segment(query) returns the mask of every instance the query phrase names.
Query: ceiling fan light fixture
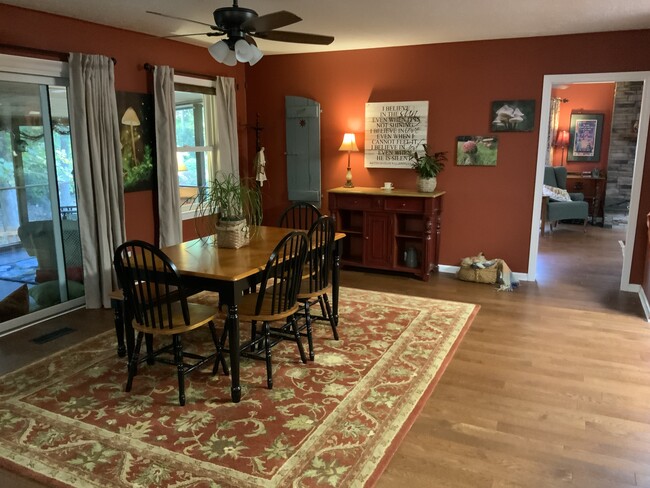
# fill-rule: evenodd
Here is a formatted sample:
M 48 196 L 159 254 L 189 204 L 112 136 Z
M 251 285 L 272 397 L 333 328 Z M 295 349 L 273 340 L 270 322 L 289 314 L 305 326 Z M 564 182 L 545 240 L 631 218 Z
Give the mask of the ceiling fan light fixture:
M 229 56 L 227 55 L 231 52 L 228 44 L 224 40 L 220 40 L 208 48 L 209 53 L 211 54 L 214 59 L 221 63 L 225 63 L 225 59 Z
M 250 66 L 252 66 L 256 64 L 263 57 L 263 53 L 262 52 L 258 47 L 254 45 L 250 45 L 253 54 L 249 62 Z
M 229 50 L 225 58 L 222 62 L 224 64 L 228 66 L 235 66 L 237 63 L 235 52 L 231 50 Z
M 234 49 L 237 61 L 242 62 L 248 62 L 253 58 L 254 52 L 251 45 L 244 39 L 240 39 L 235 42 Z

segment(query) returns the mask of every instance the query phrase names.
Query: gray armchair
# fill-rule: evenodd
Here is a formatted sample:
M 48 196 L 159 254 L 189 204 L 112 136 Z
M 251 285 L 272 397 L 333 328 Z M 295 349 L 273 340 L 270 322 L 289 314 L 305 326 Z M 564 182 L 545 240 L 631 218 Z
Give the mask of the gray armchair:
M 584 221 L 584 230 L 586 233 L 586 227 L 589 211 L 589 204 L 585 201 L 583 193 L 569 193 L 572 201 L 568 202 L 554 201 L 546 197 L 543 198 L 542 211 L 542 235 L 545 231 L 545 225 L 548 220 L 551 232 L 558 221 L 568 219 L 579 219 Z M 558 167 L 545 167 L 544 180 L 544 184 L 566 190 L 567 172 L 566 167 L 560 166 Z
M 57 279 L 57 264 L 54 240 L 53 222 L 41 220 L 23 223 L 19 228 L 17 232 L 23 246 L 28 255 L 37 257 L 38 267 L 35 280 L 39 283 Z M 63 219 L 61 222 L 66 272 L 68 279 L 83 282 L 82 255 L 79 228 L 79 222 L 75 220 Z

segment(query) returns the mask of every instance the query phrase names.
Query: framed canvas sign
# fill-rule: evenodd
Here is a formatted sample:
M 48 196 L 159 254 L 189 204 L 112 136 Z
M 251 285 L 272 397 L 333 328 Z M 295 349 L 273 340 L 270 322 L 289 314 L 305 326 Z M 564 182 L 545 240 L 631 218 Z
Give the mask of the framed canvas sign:
M 534 127 L 535 107 L 535 100 L 500 100 L 492 102 L 491 119 L 491 131 L 496 132 L 527 132 L 532 131 Z
M 604 114 L 584 114 L 572 113 L 570 120 L 570 133 L 567 157 L 567 162 L 595 162 L 600 160 L 600 152 Z
M 413 153 L 425 143 L 427 135 L 428 101 L 410 101 L 406 102 L 392 102 L 366 103 L 365 114 L 365 136 L 364 167 L 369 168 L 411 168 Z
M 457 151 L 456 164 L 459 166 L 496 166 L 497 162 L 498 141 L 496 137 L 486 136 L 457 136 Z

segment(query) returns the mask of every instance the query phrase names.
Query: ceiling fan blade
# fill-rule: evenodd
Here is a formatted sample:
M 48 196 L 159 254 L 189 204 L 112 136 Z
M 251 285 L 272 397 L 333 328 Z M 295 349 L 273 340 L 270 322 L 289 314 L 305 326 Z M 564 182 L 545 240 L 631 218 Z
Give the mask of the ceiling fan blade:
M 280 31 L 270 31 L 268 32 L 258 32 L 252 35 L 261 39 L 286 42 L 311 44 L 326 45 L 331 44 L 334 40 L 334 36 L 329 36 L 296 32 Z
M 201 33 L 184 34 L 163 36 L 162 38 L 177 38 L 181 37 L 198 36 L 202 35 L 209 36 L 221 36 L 225 34 L 221 32 L 203 32 Z
M 245 22 L 241 25 L 241 29 L 247 32 L 266 32 L 296 23 L 302 20 L 299 16 L 287 11 L 279 11 L 272 13 L 253 18 Z
M 146 13 L 157 15 L 163 17 L 179 20 L 190 22 L 206 26 L 211 28 L 214 29 L 215 27 L 214 25 L 194 20 L 176 16 L 174 16 L 153 11 L 146 11 Z

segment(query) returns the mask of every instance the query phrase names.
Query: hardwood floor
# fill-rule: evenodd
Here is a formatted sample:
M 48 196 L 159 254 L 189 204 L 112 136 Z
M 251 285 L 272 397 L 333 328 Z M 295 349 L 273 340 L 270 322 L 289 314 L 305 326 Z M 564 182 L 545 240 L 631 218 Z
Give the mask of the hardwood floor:
M 345 270 L 341 282 L 346 286 L 481 304 L 481 309 L 433 393 L 378 482 L 378 488 L 407 483 L 411 487 L 529 488 L 548 487 L 615 487 L 650 486 L 650 332 L 637 295 L 618 291 L 622 261 L 618 240 L 624 238 L 622 232 L 592 227 L 583 235 L 581 226 L 560 225 L 554 234 L 541 238 L 537 283 L 524 282 L 513 293 L 497 292 L 493 285 L 460 282 L 452 274 L 435 274 L 428 283 L 405 277 Z M 31 346 L 19 360 L 14 357 L 7 367 L 4 353 L 0 362 L 2 372 L 51 353 L 52 347 L 64 348 L 83 337 L 71 334 L 56 340 L 45 351 Z M 72 319 L 93 324 L 94 331 L 112 327 L 110 312 L 80 312 L 56 319 L 46 326 L 54 328 L 69 324 Z M 25 331 L 0 339 L 0 351 L 22 351 L 30 331 Z M 0 471 L 0 486 L 31 488 L 44 486 Z

